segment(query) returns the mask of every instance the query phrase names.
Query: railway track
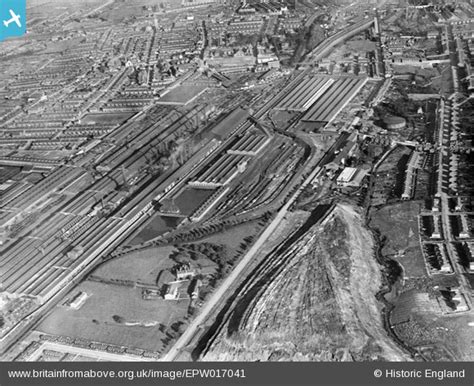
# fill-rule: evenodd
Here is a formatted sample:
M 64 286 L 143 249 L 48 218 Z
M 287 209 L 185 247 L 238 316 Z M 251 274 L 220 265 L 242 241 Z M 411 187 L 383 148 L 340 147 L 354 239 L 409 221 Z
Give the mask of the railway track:
M 228 299 L 225 304 L 216 317 L 214 322 L 200 339 L 197 344 L 195 349 L 192 354 L 194 359 L 196 360 L 206 354 L 219 335 L 223 334 L 226 327 L 229 335 L 239 330 L 240 326 L 249 321 L 249 317 L 257 302 L 260 294 L 264 292 L 271 285 L 273 278 L 277 277 L 285 268 L 288 262 L 304 248 L 305 243 L 302 241 L 308 230 L 324 217 L 331 208 L 331 206 L 320 206 L 313 212 L 308 220 L 285 240 L 271 251 L 248 275 Z

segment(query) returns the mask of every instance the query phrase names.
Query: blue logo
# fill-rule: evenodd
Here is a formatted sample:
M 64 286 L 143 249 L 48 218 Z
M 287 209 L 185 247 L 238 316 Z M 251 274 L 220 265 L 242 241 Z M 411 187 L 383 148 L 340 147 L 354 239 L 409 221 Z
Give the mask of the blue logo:
M 26 33 L 26 0 L 0 0 L 0 41 L 10 37 L 21 36 Z

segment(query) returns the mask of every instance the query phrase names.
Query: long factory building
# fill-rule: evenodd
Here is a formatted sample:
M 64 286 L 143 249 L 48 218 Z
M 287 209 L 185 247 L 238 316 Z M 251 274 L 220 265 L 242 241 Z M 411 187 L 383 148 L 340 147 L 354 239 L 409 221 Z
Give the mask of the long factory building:
M 226 154 L 224 153 L 219 156 L 211 166 L 200 173 L 197 176 L 194 180 L 190 182 L 190 186 L 215 188 L 229 184 L 238 174 L 244 172 L 248 160 L 246 156 L 240 155 Z
M 360 78 L 358 77 L 343 77 L 336 80 L 331 86 L 312 106 L 301 119 L 304 121 L 331 123 L 334 119 L 347 104 L 353 99 L 366 83 L 368 79 L 367 77 Z
M 367 77 L 347 76 L 336 77 L 336 76 L 317 75 L 312 77 L 305 77 L 301 79 L 297 86 L 285 96 L 275 108 L 279 110 L 298 111 L 304 113 L 302 120 L 308 122 L 317 122 L 325 124 L 332 122 L 345 106 L 353 99 L 366 83 L 368 79 Z
M 271 137 L 263 135 L 256 135 L 258 134 L 246 134 L 237 140 L 235 144 L 232 148 L 228 150 L 228 154 L 241 155 L 256 156 L 260 152 L 269 144 L 272 139 Z
M 306 77 L 302 79 L 298 86 L 293 89 L 287 96 L 283 98 L 276 108 L 279 110 L 305 111 L 324 94 L 335 81 L 335 79 L 328 76 L 318 76 L 314 77 Z

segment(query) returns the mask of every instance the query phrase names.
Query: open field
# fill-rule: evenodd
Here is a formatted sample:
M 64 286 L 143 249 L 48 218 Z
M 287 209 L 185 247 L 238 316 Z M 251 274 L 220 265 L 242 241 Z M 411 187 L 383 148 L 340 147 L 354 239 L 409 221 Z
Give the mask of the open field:
M 141 299 L 141 288 L 128 287 L 85 281 L 79 285 L 72 295 L 80 291 L 86 292 L 90 296 L 79 310 L 74 310 L 60 305 L 56 307 L 38 327 L 37 330 L 44 333 L 80 338 L 87 340 L 143 349 L 153 351 L 161 351 L 164 345 L 162 341 L 167 335 L 160 330 L 160 324 L 167 326 L 186 316 L 189 304 L 189 300 L 173 301 L 167 301 L 160 299 L 149 301 Z M 122 317 L 125 323 L 149 323 L 151 327 L 139 326 L 130 326 L 114 321 L 114 315 Z
M 403 266 L 405 277 L 422 277 L 426 275 L 425 265 L 422 251 L 420 245 L 418 227 L 418 214 L 422 204 L 418 202 L 403 202 L 383 207 L 373 212 L 372 217 L 372 226 L 380 231 L 381 236 L 385 239 L 384 246 L 382 250 L 383 254 L 392 258 Z
M 221 244 L 225 245 L 228 249 L 235 252 L 239 250 L 242 242 L 246 237 L 253 236 L 259 231 L 259 227 L 256 221 L 246 223 L 233 227 L 228 230 L 212 236 L 200 240 L 200 242 L 205 242 L 217 244 Z
M 113 279 L 122 280 L 127 280 L 149 284 L 155 284 L 158 276 L 161 270 L 171 268 L 174 263 L 169 257 L 174 250 L 174 247 L 162 247 L 158 248 L 150 249 L 140 251 L 132 252 L 126 255 L 106 262 L 93 271 L 92 275 L 103 278 L 107 280 Z
M 164 349 L 176 332 L 173 326 L 183 322 L 188 313 L 190 299 L 185 298 L 177 301 L 167 301 L 161 297 L 146 301 L 142 297 L 142 288 L 149 286 L 154 289 L 162 272 L 170 272 L 177 262 L 170 258 L 176 254 L 175 247 L 161 247 L 132 252 L 121 257 L 106 262 L 98 267 L 87 280 L 82 283 L 63 300 L 46 318 L 37 329 L 41 333 L 85 339 L 85 340 L 141 349 L 158 352 Z M 89 297 L 77 311 L 64 305 L 67 299 L 71 299 L 80 292 L 85 292 Z M 203 256 L 192 262 L 193 266 L 201 267 L 211 274 L 215 269 L 215 264 Z

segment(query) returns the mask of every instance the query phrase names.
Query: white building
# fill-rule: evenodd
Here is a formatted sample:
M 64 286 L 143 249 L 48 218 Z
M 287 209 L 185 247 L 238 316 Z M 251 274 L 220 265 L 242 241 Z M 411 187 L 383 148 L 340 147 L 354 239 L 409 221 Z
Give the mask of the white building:
M 343 187 L 359 187 L 367 172 L 364 170 L 360 170 L 356 168 L 346 167 L 338 176 L 336 181 L 338 186 Z
M 76 310 L 80 309 L 83 304 L 84 304 L 88 297 L 88 294 L 84 292 L 79 292 L 73 299 L 70 304 L 70 308 Z

